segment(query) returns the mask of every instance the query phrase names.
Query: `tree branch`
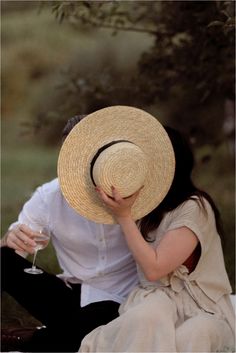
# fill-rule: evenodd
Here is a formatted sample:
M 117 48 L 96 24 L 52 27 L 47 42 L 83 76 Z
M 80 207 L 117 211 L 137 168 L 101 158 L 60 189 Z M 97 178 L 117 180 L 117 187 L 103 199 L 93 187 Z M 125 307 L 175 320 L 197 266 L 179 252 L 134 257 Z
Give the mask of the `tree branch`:
M 160 33 L 155 30 L 145 28 L 128 26 L 120 26 L 113 24 L 109 24 L 105 23 L 97 22 L 88 18 L 84 18 L 77 15 L 77 19 L 86 22 L 92 26 L 102 28 L 111 29 L 119 31 L 127 31 L 140 32 L 150 34 L 156 36 Z

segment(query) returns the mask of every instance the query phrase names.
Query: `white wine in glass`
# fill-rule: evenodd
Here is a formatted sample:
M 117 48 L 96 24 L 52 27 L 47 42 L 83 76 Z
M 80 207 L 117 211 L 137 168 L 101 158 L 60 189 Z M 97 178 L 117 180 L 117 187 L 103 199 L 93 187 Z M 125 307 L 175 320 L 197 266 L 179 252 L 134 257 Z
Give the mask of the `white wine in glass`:
M 34 249 L 34 254 L 32 266 L 33 267 L 24 269 L 24 272 L 31 274 L 42 274 L 43 272 L 43 270 L 36 268 L 35 262 L 38 251 L 43 249 L 48 245 L 50 238 L 50 232 L 48 228 L 46 227 L 42 227 L 39 229 L 32 229 L 34 230 L 36 234 L 33 238 L 33 239 L 36 243 L 36 245 Z

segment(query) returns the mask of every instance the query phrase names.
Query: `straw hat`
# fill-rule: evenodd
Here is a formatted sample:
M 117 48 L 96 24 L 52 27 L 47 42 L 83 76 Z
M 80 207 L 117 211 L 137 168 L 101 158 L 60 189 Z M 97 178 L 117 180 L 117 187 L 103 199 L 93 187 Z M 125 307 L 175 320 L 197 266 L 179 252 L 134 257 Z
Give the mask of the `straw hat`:
M 153 210 L 163 199 L 169 190 L 174 176 L 175 164 L 174 153 L 171 142 L 163 126 L 150 114 L 140 109 L 126 106 L 114 106 L 102 109 L 88 115 L 73 128 L 65 140 L 60 151 L 58 161 L 58 174 L 60 186 L 63 194 L 70 206 L 83 216 L 98 223 L 111 224 L 116 222 L 111 212 L 101 200 L 95 189 L 95 185 L 100 186 L 108 195 L 112 196 L 111 186 L 115 186 L 123 197 L 128 197 L 143 186 L 132 208 L 132 215 L 135 220 L 139 219 Z

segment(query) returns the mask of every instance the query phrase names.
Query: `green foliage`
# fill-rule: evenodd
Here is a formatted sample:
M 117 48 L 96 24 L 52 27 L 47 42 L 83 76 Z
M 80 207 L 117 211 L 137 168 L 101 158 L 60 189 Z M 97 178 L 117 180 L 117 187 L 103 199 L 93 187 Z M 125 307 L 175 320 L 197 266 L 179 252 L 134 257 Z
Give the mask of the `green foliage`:
M 134 105 L 143 108 L 160 105 L 160 102 L 178 102 L 176 106 L 170 111 L 168 119 L 173 125 L 180 124 L 189 135 L 194 134 L 199 144 L 209 142 L 215 144 L 222 140 L 222 127 L 224 116 L 224 102 L 226 98 L 233 99 L 234 95 L 234 38 L 235 18 L 233 1 L 126 1 L 82 1 L 78 2 L 70 1 L 53 1 L 52 6 L 52 11 L 60 22 L 69 23 L 78 29 L 109 28 L 112 35 L 122 32 L 132 31 L 145 33 L 154 39 L 154 44 L 140 56 L 137 67 L 121 76 L 114 69 L 106 63 L 106 69 L 96 73 L 96 82 L 86 73 L 82 74 L 77 70 L 67 75 L 64 82 L 72 84 L 74 90 L 84 103 L 83 112 L 87 114 L 91 109 L 119 103 Z M 220 106 L 218 112 L 206 117 L 203 113 L 217 101 Z M 69 100 L 72 105 L 73 98 Z
M 153 48 L 144 54 L 140 62 L 139 70 L 144 82 L 148 82 L 147 96 L 142 97 L 152 103 L 157 97 L 166 99 L 173 89 L 180 86 L 186 92 L 193 87 L 198 103 L 205 101 L 210 95 L 220 92 L 227 97 L 234 97 L 234 36 L 235 22 L 233 1 L 153 1 L 128 2 L 116 1 L 101 1 L 97 2 L 85 1 L 78 2 L 62 1 L 55 1 L 52 6 L 52 10 L 60 21 L 66 20 L 99 27 L 111 28 L 115 31 L 122 30 L 142 31 L 154 35 L 156 39 Z M 143 89 L 138 92 L 143 93 Z
M 162 2 L 161 21 L 167 33 L 160 33 L 157 35 L 156 42 L 151 51 L 144 54 L 140 62 L 140 70 L 150 85 L 146 99 L 151 100 L 158 96 L 165 99 L 177 89 L 190 97 L 193 105 L 201 104 L 214 95 L 232 98 L 234 94 L 234 32 L 232 24 L 233 19 L 223 8 L 229 9 L 229 5 L 224 2 L 209 1 L 203 2 L 189 1 L 181 1 L 175 2 Z M 221 19 L 221 26 L 217 26 L 215 19 Z
M 111 1 L 82 1 L 78 2 L 68 1 L 55 1 L 52 5 L 52 13 L 55 13 L 56 18 L 61 22 L 64 20 L 69 20 L 75 23 L 80 23 L 84 25 L 88 25 L 94 27 L 110 28 L 115 35 L 119 30 L 143 32 L 153 34 L 157 33 L 155 19 L 153 15 L 159 9 L 159 5 L 158 1 L 149 2 L 141 1 L 137 2 Z
M 225 138 L 222 127 L 224 122 L 224 107 L 226 98 L 234 99 L 234 1 L 52 1 L 50 2 L 41 2 L 41 13 L 38 21 L 42 21 L 42 15 L 50 10 L 60 24 L 54 23 L 49 32 L 46 26 L 41 26 L 40 31 L 47 30 L 47 35 L 51 40 L 51 45 L 46 52 L 40 47 L 41 43 L 38 39 L 37 33 L 33 33 L 33 40 L 19 43 L 18 53 L 20 70 L 18 72 L 20 79 L 13 84 L 17 88 L 28 74 L 32 80 L 31 91 L 35 92 L 35 109 L 31 112 L 34 116 L 33 127 L 38 135 L 45 136 L 49 143 L 54 144 L 58 141 L 56 131 L 60 132 L 67 118 L 74 114 L 85 114 L 108 105 L 123 104 L 133 105 L 155 113 L 160 111 L 164 121 L 168 120 L 169 125 L 178 126 L 194 139 L 198 145 L 209 143 L 216 145 L 222 142 Z M 56 89 L 49 85 L 47 95 L 40 91 L 41 82 L 51 77 L 50 85 L 55 78 Z M 3 83 L 7 77 L 16 76 L 3 57 Z M 118 52 L 123 53 L 123 61 L 133 57 L 133 65 L 117 65 Z M 12 29 L 6 31 L 3 24 L 3 43 L 9 43 L 13 37 Z M 11 109 L 10 88 L 3 91 L 3 101 L 7 101 L 7 109 Z M 134 52 L 135 47 L 134 40 L 138 43 L 146 40 L 148 45 L 143 45 L 143 52 Z M 53 63 L 54 53 L 60 36 L 62 50 Z M 91 47 L 91 37 L 97 44 L 95 53 L 86 49 Z M 68 50 L 72 53 L 70 61 L 65 62 L 63 57 Z M 53 26 L 58 25 L 57 40 L 53 38 Z M 122 45 L 130 40 L 130 48 L 122 52 Z M 136 33 L 136 37 L 128 39 L 129 33 Z M 56 70 L 62 57 L 60 72 Z M 25 31 L 25 37 L 30 36 L 30 31 Z M 23 100 L 25 92 L 21 92 Z M 37 56 L 31 54 L 37 51 Z M 108 30 L 106 35 L 104 29 Z M 116 47 L 115 51 L 110 49 Z

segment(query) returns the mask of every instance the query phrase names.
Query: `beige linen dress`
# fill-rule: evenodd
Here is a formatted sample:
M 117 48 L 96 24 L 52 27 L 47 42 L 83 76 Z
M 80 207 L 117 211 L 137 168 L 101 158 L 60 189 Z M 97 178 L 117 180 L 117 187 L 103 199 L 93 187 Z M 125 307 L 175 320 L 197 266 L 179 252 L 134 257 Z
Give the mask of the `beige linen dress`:
M 188 268 L 182 265 L 169 275 L 155 282 L 148 282 L 142 273 L 139 269 L 140 286 L 133 290 L 125 302 L 120 307 L 120 316 L 106 325 L 98 327 L 85 337 L 80 348 L 79 352 L 213 352 L 234 351 L 234 326 L 235 320 L 233 307 L 229 296 L 231 289 L 225 268 L 220 239 L 216 229 L 214 214 L 209 203 L 205 200 L 206 212 L 200 205 L 196 198 L 185 202 L 176 209 L 168 213 L 163 219 L 158 229 L 150 235 L 155 239 L 151 246 L 157 247 L 165 232 L 185 226 L 192 230 L 198 238 L 201 246 L 201 255 L 195 270 L 189 274 Z

